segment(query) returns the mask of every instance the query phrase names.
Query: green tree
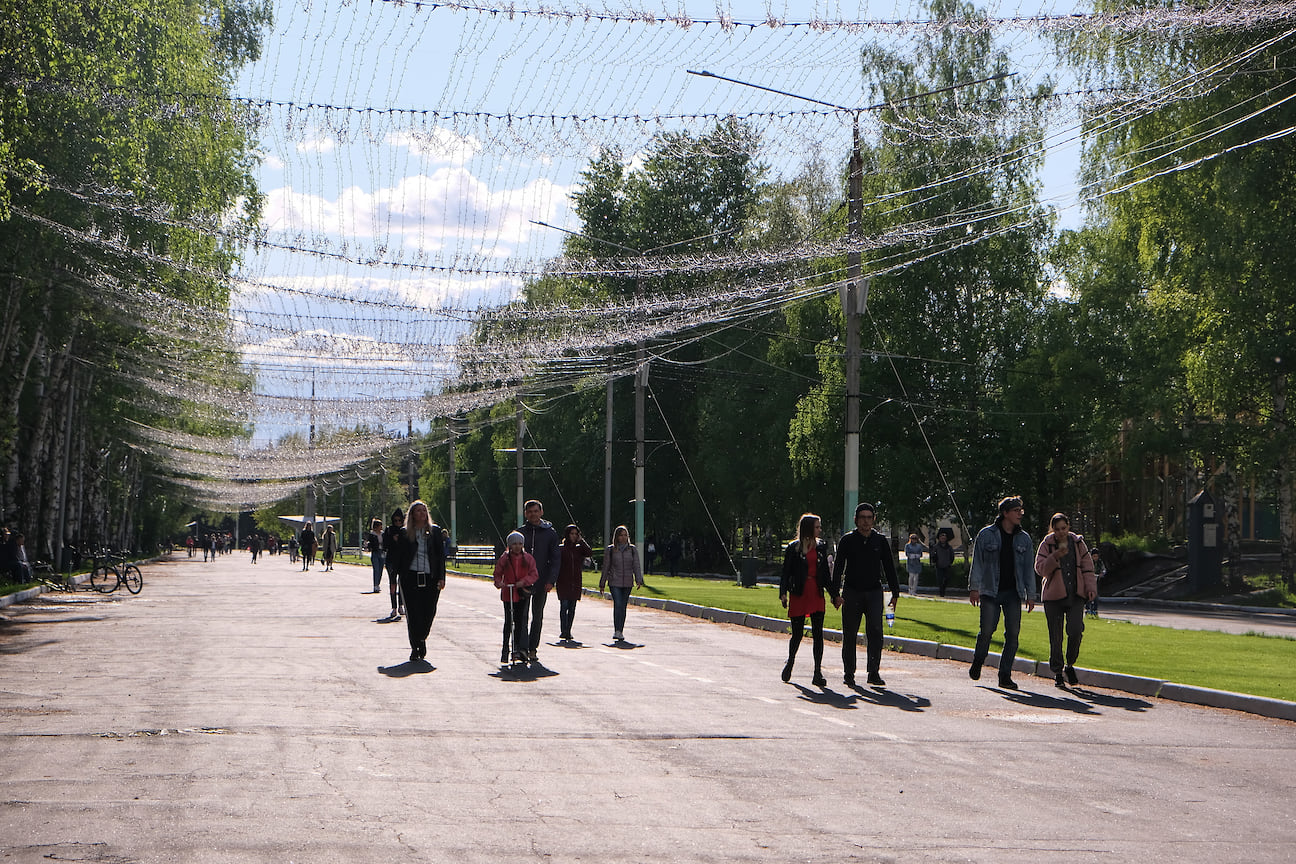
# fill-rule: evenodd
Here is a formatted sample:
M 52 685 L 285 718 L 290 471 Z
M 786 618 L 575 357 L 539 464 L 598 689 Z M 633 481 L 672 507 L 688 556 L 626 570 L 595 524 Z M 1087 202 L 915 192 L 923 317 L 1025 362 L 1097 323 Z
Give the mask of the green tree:
M 1238 474 L 1255 471 L 1278 500 L 1282 575 L 1296 586 L 1292 467 L 1296 448 L 1291 432 L 1290 367 L 1296 340 L 1296 297 L 1289 285 L 1296 253 L 1289 239 L 1294 225 L 1288 204 L 1296 187 L 1296 157 L 1285 135 L 1296 122 L 1296 111 L 1287 100 L 1292 88 L 1284 70 L 1294 53 L 1280 28 L 1260 28 L 1226 33 L 1196 30 L 1153 31 L 1125 39 L 1094 37 L 1064 41 L 1077 67 L 1089 78 L 1122 84 L 1181 86 L 1182 81 L 1198 78 L 1191 96 L 1162 104 L 1115 128 L 1094 118 L 1085 153 L 1091 189 L 1106 193 L 1094 208 L 1096 228 L 1120 248 L 1138 276 L 1127 283 L 1148 315 L 1163 323 L 1161 349 L 1175 359 L 1182 387 L 1174 413 L 1183 431 L 1182 458 L 1215 464 L 1229 508 L 1236 508 Z M 1103 11 L 1121 11 L 1125 3 L 1108 3 Z

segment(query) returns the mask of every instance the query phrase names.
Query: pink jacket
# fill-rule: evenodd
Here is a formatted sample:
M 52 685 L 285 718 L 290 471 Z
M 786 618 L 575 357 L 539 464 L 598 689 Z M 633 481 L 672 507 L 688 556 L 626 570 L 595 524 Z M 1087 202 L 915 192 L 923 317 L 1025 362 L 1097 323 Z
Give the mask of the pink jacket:
M 1041 599 L 1045 601 L 1060 600 L 1065 599 L 1067 595 L 1060 564 L 1054 556 L 1056 545 L 1054 532 L 1049 532 L 1040 543 L 1035 560 L 1035 571 L 1043 580 L 1041 591 Z M 1097 596 L 1097 581 L 1092 556 L 1083 538 L 1074 532 L 1069 532 L 1069 543 L 1076 549 L 1077 571 L 1077 594 L 1088 599 Z
M 494 570 L 494 585 L 501 590 L 500 599 L 505 602 L 513 602 L 523 597 L 522 589 L 533 585 L 540 579 L 534 557 L 529 553 L 524 551 L 515 561 L 509 552 L 505 551 L 496 562 Z

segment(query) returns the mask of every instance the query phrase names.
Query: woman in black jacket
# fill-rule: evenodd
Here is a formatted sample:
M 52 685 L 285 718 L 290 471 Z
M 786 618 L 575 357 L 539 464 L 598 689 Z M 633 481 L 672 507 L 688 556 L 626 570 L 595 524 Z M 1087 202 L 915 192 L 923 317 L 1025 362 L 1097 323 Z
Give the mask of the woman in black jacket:
M 823 651 L 823 624 L 826 608 L 823 592 L 828 589 L 834 606 L 841 604 L 830 577 L 832 568 L 828 558 L 827 543 L 820 538 L 822 530 L 820 518 L 813 513 L 806 513 L 799 519 L 799 538 L 787 546 L 780 581 L 780 602 L 788 611 L 791 623 L 788 659 L 781 676 L 784 683 L 790 680 L 797 652 L 803 636 L 806 616 L 811 620 L 814 662 L 813 685 L 822 687 L 828 683 L 821 670 Z
M 427 506 L 422 500 L 411 503 L 407 514 L 406 527 L 398 534 L 393 543 L 395 562 L 406 611 L 406 621 L 411 650 L 410 661 L 425 660 L 427 648 L 426 643 L 436 612 L 440 593 L 445 587 L 446 575 L 443 534 L 441 528 L 431 521 Z

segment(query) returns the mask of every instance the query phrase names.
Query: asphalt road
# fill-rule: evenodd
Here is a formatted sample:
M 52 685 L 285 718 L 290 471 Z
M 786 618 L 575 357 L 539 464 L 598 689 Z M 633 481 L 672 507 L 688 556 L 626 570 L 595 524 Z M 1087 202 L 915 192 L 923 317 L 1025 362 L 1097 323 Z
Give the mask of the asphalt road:
M 0 694 L 0 861 L 193 862 L 834 862 L 851 861 L 1084 862 L 1099 861 L 1288 862 L 1296 845 L 1296 726 L 1286 722 L 1089 688 L 1060 692 L 1048 681 L 1017 676 L 1024 690 L 1012 693 L 968 680 L 964 663 L 890 654 L 883 661 L 887 689 L 847 689 L 840 681 L 840 657 L 828 646 L 826 689 L 811 687 L 808 639 L 792 684 L 779 681 L 785 638 L 632 606 L 624 649 L 611 646 L 610 603 L 586 598 L 577 612 L 578 647 L 543 646 L 540 669 L 520 675 L 498 669 L 501 609 L 497 593 L 482 581 L 451 578 L 429 643 L 428 664 L 409 664 L 404 625 L 376 623 L 388 608 L 385 595 L 366 595 L 368 568 L 302 573 L 281 556 L 252 566 L 239 554 L 211 564 L 185 558 L 147 567 L 141 596 L 51 595 L 3 610 Z M 555 637 L 556 602 L 550 601 L 546 643 Z

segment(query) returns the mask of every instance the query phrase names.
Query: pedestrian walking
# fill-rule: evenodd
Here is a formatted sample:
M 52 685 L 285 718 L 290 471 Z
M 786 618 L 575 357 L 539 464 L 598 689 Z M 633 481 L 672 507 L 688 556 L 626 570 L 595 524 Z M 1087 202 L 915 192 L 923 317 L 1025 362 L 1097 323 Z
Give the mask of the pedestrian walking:
M 299 543 L 296 536 L 290 536 L 288 542 L 288 546 L 290 558 L 290 563 L 294 564 L 297 563 L 299 555 Z
M 828 589 L 835 607 L 840 607 L 841 601 L 833 585 L 826 541 L 821 539 L 822 529 L 820 518 L 811 512 L 800 516 L 797 539 L 786 546 L 779 588 L 780 603 L 788 610 L 791 630 L 786 663 L 780 676 L 785 683 L 790 680 L 799 646 L 803 638 L 806 618 L 811 621 L 814 668 L 812 684 L 823 688 L 828 683 L 822 672 L 823 644 L 823 626 L 826 607 L 824 591 Z
M 922 557 L 927 548 L 921 542 L 917 534 L 910 534 L 908 542 L 904 548 L 906 559 L 906 566 L 909 594 L 914 597 L 918 592 L 919 583 L 922 571 Z
M 848 686 L 855 686 L 858 634 L 862 620 L 865 629 L 867 682 L 874 686 L 886 686 L 879 673 L 883 642 L 883 578 L 891 593 L 890 607 L 894 611 L 897 607 L 899 588 L 895 564 L 895 555 L 887 538 L 875 529 L 876 511 L 872 503 L 860 503 L 855 512 L 856 529 L 843 536 L 839 543 L 833 568 L 832 591 L 841 598 L 843 679 Z
M 1010 690 L 1020 689 L 1010 676 L 1018 647 L 1023 600 L 1027 605 L 1027 612 L 1034 609 L 1036 597 L 1031 537 L 1021 526 L 1025 505 L 1020 497 L 1010 496 L 1001 500 L 998 506 L 999 514 L 994 523 L 983 528 L 976 537 L 969 575 L 969 602 L 980 609 L 979 630 L 969 675 L 974 680 L 979 680 L 992 638 L 1003 615 L 1004 639 L 999 666 L 999 687 Z
M 944 528 L 938 534 L 937 544 L 931 548 L 930 559 L 935 568 L 938 582 L 938 590 L 939 596 L 944 597 L 946 594 L 954 558 L 954 550 L 949 541 L 951 535 Z
M 373 589 L 371 593 L 380 593 L 385 558 L 384 554 L 381 534 L 382 520 L 375 518 L 371 520 L 370 529 L 366 536 L 365 544 L 370 556 L 372 569 Z
M 299 538 L 300 552 L 303 564 L 302 571 L 308 571 L 315 558 L 317 539 L 311 523 L 305 522 Z
M 528 599 L 539 578 L 534 557 L 524 549 L 524 536 L 515 530 L 509 534 L 506 540 L 506 550 L 496 562 L 493 575 L 494 585 L 502 591 L 500 595 L 504 608 L 503 640 L 500 663 L 527 662 L 529 655 L 528 626 Z M 512 650 L 510 654 L 510 639 L 512 643 Z
M 539 577 L 530 597 L 529 649 L 528 658 L 532 663 L 538 660 L 538 648 L 541 641 L 544 610 L 548 594 L 556 584 L 560 563 L 559 538 L 551 523 L 543 519 L 543 507 L 540 501 L 534 499 L 525 502 L 523 510 L 524 522 L 518 530 L 524 537 L 524 547 L 535 559 Z
M 624 642 L 624 627 L 629 599 L 635 586 L 643 587 L 643 577 L 637 547 L 630 542 L 628 528 L 619 525 L 614 531 L 613 542 L 605 548 L 603 569 L 598 590 L 603 592 L 606 585 L 613 601 L 614 641 Z
M 427 647 L 426 642 L 436 614 L 439 598 L 446 582 L 445 559 L 441 527 L 431 521 L 427 506 L 423 501 L 417 500 L 409 506 L 407 525 L 397 537 L 394 545 L 402 595 L 405 603 L 407 630 L 411 650 L 410 661 L 426 659 Z
M 560 605 L 560 641 L 573 641 L 572 630 L 577 603 L 582 595 L 584 562 L 592 553 L 592 549 L 584 539 L 579 527 L 570 523 L 564 530 L 564 535 L 560 550 L 560 564 L 556 587 L 556 591 Z
M 1050 639 L 1050 667 L 1059 688 L 1079 683 L 1075 668 L 1085 627 L 1084 616 L 1087 603 L 1095 601 L 1097 596 L 1097 582 L 1093 558 L 1084 538 L 1070 531 L 1069 520 L 1065 514 L 1055 513 L 1051 519 L 1051 532 L 1041 541 L 1036 554 L 1034 570 L 1042 579 L 1041 596 Z M 1063 648 L 1064 630 L 1066 639 L 1065 654 Z
M 404 613 L 404 606 L 399 587 L 399 574 L 394 550 L 396 541 L 403 529 L 404 523 L 404 512 L 398 507 L 392 512 L 390 525 L 382 532 L 382 546 L 384 557 L 384 565 L 388 576 L 391 611 L 386 621 L 398 621 Z
M 260 538 L 254 534 L 248 538 L 248 548 L 251 554 L 251 563 L 256 564 L 262 548 Z
M 333 526 L 331 524 L 326 526 L 323 536 L 320 543 L 323 563 L 325 572 L 333 570 L 334 559 L 338 550 L 338 539 Z

